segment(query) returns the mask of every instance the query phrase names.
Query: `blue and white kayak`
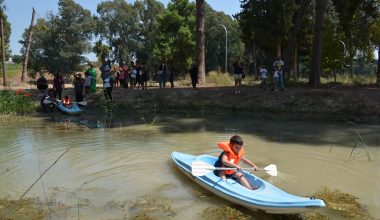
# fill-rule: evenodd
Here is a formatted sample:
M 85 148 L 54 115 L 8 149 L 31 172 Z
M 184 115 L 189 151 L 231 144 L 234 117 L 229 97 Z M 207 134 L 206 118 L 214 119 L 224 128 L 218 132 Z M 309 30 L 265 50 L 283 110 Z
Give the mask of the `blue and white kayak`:
M 56 107 L 59 110 L 65 114 L 75 115 L 80 114 L 84 111 L 78 106 L 79 105 L 73 104 L 69 107 L 64 106 L 62 102 L 57 102 Z
M 245 176 L 251 185 L 258 186 L 259 188 L 255 190 L 249 190 L 234 180 L 230 179 L 224 180 L 211 172 L 202 176 L 192 176 L 192 165 L 193 161 L 201 161 L 210 165 L 213 166 L 217 158 L 209 155 L 203 155 L 197 156 L 176 152 L 174 152 L 170 155 L 172 160 L 181 171 L 203 187 L 217 195 L 229 201 L 243 206 L 253 210 L 262 210 L 268 213 L 281 214 L 294 214 L 325 207 L 323 200 L 318 199 L 301 197 L 290 194 L 278 188 L 256 176 L 243 170 Z

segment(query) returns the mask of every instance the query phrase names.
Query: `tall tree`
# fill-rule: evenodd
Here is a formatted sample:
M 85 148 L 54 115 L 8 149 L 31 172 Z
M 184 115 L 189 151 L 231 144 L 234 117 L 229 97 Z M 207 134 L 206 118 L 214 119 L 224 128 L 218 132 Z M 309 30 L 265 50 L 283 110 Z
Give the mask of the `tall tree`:
M 60 73 L 69 74 L 81 70 L 81 65 L 86 59 L 83 54 L 90 51 L 91 47 L 89 40 L 91 39 L 93 30 L 95 26 L 94 21 L 89 10 L 84 9 L 72 0 L 61 0 L 58 2 L 59 10 L 57 15 L 50 13 L 47 19 L 39 19 L 34 28 L 34 37 L 32 41 L 31 54 L 28 65 L 31 70 L 30 74 L 35 74 L 37 70 L 39 72 L 44 72 L 46 71 L 52 74 Z M 28 29 L 24 31 L 23 39 L 20 43 L 25 44 L 27 37 Z
M 284 64 L 285 62 L 284 70 L 286 73 L 290 73 L 292 51 L 294 51 L 294 47 L 296 42 L 297 35 L 301 27 L 302 23 L 305 19 L 305 17 L 309 11 L 309 9 L 311 5 L 312 0 L 302 0 L 300 4 L 296 14 L 296 18 L 294 23 L 291 29 L 286 48 L 284 56 Z
M 205 83 L 206 79 L 205 74 L 205 35 L 204 31 L 205 23 L 204 15 L 205 9 L 204 10 L 205 1 L 203 0 L 196 0 L 196 52 L 195 50 L 196 56 L 196 60 L 198 67 L 199 81 L 201 84 Z
M 25 77 L 27 74 L 27 66 L 29 58 L 29 53 L 32 40 L 33 31 L 33 27 L 35 19 L 35 15 L 36 13 L 34 8 L 33 7 L 32 15 L 31 24 L 29 28 L 28 39 L 25 45 L 25 51 L 23 63 L 23 67 L 22 71 L 21 80 L 23 82 L 25 81 Z
M 380 87 L 380 0 L 377 1 L 377 6 L 376 6 L 378 10 L 377 11 L 376 19 L 373 20 L 370 25 L 370 33 L 371 39 L 373 43 L 377 49 L 377 72 L 376 71 L 377 79 L 377 83 Z
M 312 54 L 311 73 L 309 79 L 309 84 L 317 88 L 320 84 L 321 64 L 322 47 L 323 39 L 323 34 L 324 18 L 326 9 L 327 1 L 328 0 L 318 0 L 315 4 L 315 12 L 316 16 L 315 21 L 314 28 L 313 47 Z
M 116 61 L 120 63 L 124 62 L 129 61 L 132 55 L 131 53 L 136 51 L 139 45 L 139 36 L 140 32 L 139 19 L 138 13 L 132 5 L 123 0 L 115 0 L 111 1 L 107 1 L 101 2 L 97 7 L 97 11 L 100 16 L 96 18 L 97 22 L 97 34 L 108 43 L 112 49 L 112 58 Z
M 155 41 L 154 52 L 155 59 L 161 59 L 166 60 L 168 64 L 175 68 L 180 72 L 186 72 L 191 64 L 195 51 L 195 4 L 190 2 L 187 0 L 172 0 L 168 4 L 167 9 L 160 15 L 158 20 L 159 24 L 159 32 L 157 40 Z
M 11 52 L 9 48 L 9 43 L 11 32 L 11 25 L 8 21 L 8 18 L 6 14 L 5 13 L 6 7 L 4 4 L 4 0 L 0 0 L 0 15 L 2 19 L 3 23 L 3 31 L 2 36 L 4 37 L 0 37 L 3 44 L 1 44 L 1 49 L 4 50 L 4 53 L 0 53 L 0 59 L 5 59 L 8 57 L 9 57 L 10 52 Z M 3 74 L 3 84 L 5 87 L 6 83 L 6 77 L 4 72 Z M 2 67 L 5 68 L 3 64 L 2 63 Z
M 227 59 L 228 57 L 227 63 L 232 64 L 235 60 L 236 56 L 241 56 L 245 53 L 245 48 L 241 38 L 241 30 L 238 22 L 230 16 L 225 14 L 222 12 L 218 12 L 213 9 L 205 2 L 205 42 L 206 72 L 213 70 L 224 69 L 225 65 L 226 47 L 225 49 L 226 41 L 225 30 L 221 25 L 225 26 L 228 32 L 227 43 L 228 49 Z
M 372 55 L 372 49 L 370 41 L 369 32 L 369 25 L 376 15 L 378 10 L 376 6 L 379 1 L 377 0 L 368 0 L 364 1 L 354 0 L 332 0 L 334 4 L 335 8 L 338 13 L 339 21 L 339 31 L 343 33 L 343 37 L 342 41 L 345 42 L 346 48 L 348 55 L 347 60 L 350 65 L 351 70 L 351 76 L 354 72 L 354 60 L 358 58 L 358 57 L 362 57 L 366 59 L 371 59 L 366 55 Z
M 158 18 L 165 9 L 163 4 L 155 0 L 144 0 L 140 1 L 136 1 L 134 5 L 135 8 L 138 12 L 140 22 L 140 32 L 139 37 L 140 45 L 136 52 L 138 59 L 147 62 L 148 66 L 152 69 L 154 63 L 158 63 L 158 60 L 154 60 L 153 53 L 154 44 L 160 32 L 158 24 Z
M 251 45 L 252 40 L 254 39 L 258 46 L 263 49 L 269 51 L 275 51 L 275 56 L 281 56 L 282 52 L 282 45 L 286 41 L 289 30 L 292 24 L 292 19 L 297 6 L 295 0 L 288 0 L 284 1 L 270 0 L 263 1 L 259 0 L 241 0 L 241 5 L 242 11 L 235 16 L 238 20 L 243 32 L 243 39 L 246 45 Z

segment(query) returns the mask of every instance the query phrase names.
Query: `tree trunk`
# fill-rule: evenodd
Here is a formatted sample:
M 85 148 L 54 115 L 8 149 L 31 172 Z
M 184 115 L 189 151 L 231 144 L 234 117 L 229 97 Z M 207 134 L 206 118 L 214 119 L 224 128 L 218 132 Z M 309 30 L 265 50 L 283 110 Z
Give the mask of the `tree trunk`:
M 378 55 L 377 70 L 377 83 L 380 87 L 380 43 L 378 46 Z
M 297 15 L 296 20 L 291 30 L 291 32 L 288 40 L 287 45 L 284 56 L 284 69 L 285 73 L 290 73 L 291 65 L 290 66 L 291 60 L 291 54 L 296 42 L 297 35 L 301 26 L 301 25 L 304 20 L 305 16 L 309 10 L 309 9 L 311 5 L 311 0 L 304 0 L 297 11 Z M 293 68 L 296 69 L 296 68 L 297 67 Z
M 7 84 L 6 74 L 5 63 L 5 42 L 4 37 L 5 37 L 3 21 L 3 17 L 1 15 L 0 20 L 0 27 L 1 35 L 2 57 L 2 65 L 3 81 L 3 86 L 6 86 Z
M 253 75 L 254 75 L 253 77 L 254 79 L 258 76 L 257 73 L 258 75 L 257 70 L 257 65 L 256 50 L 256 45 L 255 41 L 253 41 L 252 45 L 252 49 L 253 65 Z
M 309 85 L 310 85 L 316 88 L 316 87 L 320 86 L 321 63 L 322 48 L 323 38 L 323 33 L 324 17 L 326 8 L 326 4 L 327 0 L 318 0 L 315 4 L 315 9 L 316 17 L 314 27 L 313 48 L 312 56 L 311 69 L 311 73 L 309 79 Z
M 297 80 L 298 76 L 298 53 L 297 44 L 294 49 L 294 58 L 293 65 L 294 79 Z
M 204 8 L 205 0 L 196 0 L 196 62 L 198 66 L 198 75 L 199 83 L 203 85 L 206 81 L 205 74 L 205 45 L 204 24 Z
M 21 81 L 24 82 L 25 82 L 25 76 L 27 73 L 27 67 L 29 55 L 30 47 L 32 39 L 33 27 L 34 22 L 35 18 L 35 12 L 34 8 L 33 8 L 31 24 L 29 29 L 29 33 L 28 40 L 26 45 L 24 57 L 23 64 L 23 68 L 21 77 Z
M 276 55 L 277 59 L 279 56 L 280 58 L 282 54 L 281 51 L 282 53 L 281 48 L 281 44 L 279 44 L 281 43 L 277 44 L 276 49 Z

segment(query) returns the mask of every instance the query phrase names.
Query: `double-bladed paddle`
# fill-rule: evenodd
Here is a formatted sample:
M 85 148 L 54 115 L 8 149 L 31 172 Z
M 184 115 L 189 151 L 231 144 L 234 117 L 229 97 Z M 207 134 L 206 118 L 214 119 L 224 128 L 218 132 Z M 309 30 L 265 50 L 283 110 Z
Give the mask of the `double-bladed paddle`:
M 214 170 L 237 170 L 237 168 L 216 167 L 215 167 L 202 161 L 195 161 L 197 160 L 193 161 L 191 166 L 192 168 L 192 175 L 195 176 L 202 176 L 207 174 L 213 171 Z M 264 171 L 270 175 L 273 176 L 277 176 L 277 166 L 274 164 L 270 164 L 263 169 L 247 168 L 242 168 L 242 170 L 247 170 Z
M 82 101 L 80 102 L 70 102 L 72 103 L 76 103 L 80 105 L 84 105 L 83 106 L 87 105 L 87 101 Z M 45 104 L 49 104 L 54 102 L 48 99 L 44 99 L 43 102 Z M 59 101 L 61 100 L 56 100 Z

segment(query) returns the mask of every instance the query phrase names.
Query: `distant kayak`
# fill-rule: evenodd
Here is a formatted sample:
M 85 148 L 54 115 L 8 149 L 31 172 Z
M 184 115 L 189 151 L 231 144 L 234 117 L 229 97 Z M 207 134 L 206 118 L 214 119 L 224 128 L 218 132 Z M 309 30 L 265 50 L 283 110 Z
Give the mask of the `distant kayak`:
M 77 102 L 72 103 L 68 106 L 65 106 L 61 100 L 57 100 L 46 95 L 42 97 L 40 103 L 42 104 L 41 105 L 45 111 L 50 112 L 54 110 L 54 107 L 58 109 L 60 111 L 65 114 L 76 115 L 80 114 L 83 112 L 83 108 L 78 105 L 79 103 L 82 107 L 83 106 L 87 105 L 87 101 Z
M 173 152 L 170 157 L 174 163 L 181 171 L 203 187 L 217 195 L 227 200 L 253 210 L 262 210 L 268 213 L 281 214 L 295 214 L 319 208 L 325 207 L 325 203 L 319 199 L 301 197 L 290 194 L 280 189 L 252 174 L 244 171 L 245 176 L 251 185 L 258 186 L 259 188 L 255 190 L 249 190 L 234 180 L 230 179 L 224 180 L 217 176 L 212 171 L 202 176 L 192 176 L 192 165 L 193 161 L 201 161 L 210 165 L 213 166 L 217 158 L 209 155 L 204 155 L 196 156 L 177 152 Z
M 62 112 L 62 113 L 67 114 L 74 115 L 81 114 L 83 111 L 78 105 L 74 104 L 72 104 L 68 107 L 64 106 L 62 102 L 58 102 L 56 105 L 56 108 Z

